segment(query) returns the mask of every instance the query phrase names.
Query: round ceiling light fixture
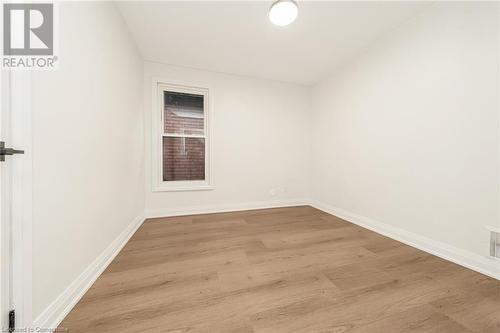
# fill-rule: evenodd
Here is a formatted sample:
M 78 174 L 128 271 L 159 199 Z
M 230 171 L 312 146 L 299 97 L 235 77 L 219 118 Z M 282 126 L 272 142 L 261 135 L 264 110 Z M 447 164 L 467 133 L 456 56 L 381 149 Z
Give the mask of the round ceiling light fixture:
M 269 13 L 269 18 L 272 23 L 278 26 L 285 26 L 293 22 L 296 18 L 298 14 L 298 7 L 296 2 L 292 0 L 276 0 L 271 6 Z

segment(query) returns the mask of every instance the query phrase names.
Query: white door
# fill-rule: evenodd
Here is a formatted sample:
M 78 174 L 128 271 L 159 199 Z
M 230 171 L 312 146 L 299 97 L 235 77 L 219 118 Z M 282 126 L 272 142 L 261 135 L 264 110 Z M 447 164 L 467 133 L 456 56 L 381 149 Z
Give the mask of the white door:
M 1 285 L 0 293 L 1 301 L 1 331 L 5 331 L 9 326 L 9 313 L 13 306 L 12 291 L 12 266 L 11 268 L 12 258 L 11 207 L 12 163 L 2 161 L 0 164 L 0 216 L 1 220 L 0 233 L 1 275 L 0 277 Z M 9 142 L 11 134 L 10 123 L 10 74 L 6 71 L 1 70 L 1 101 L 0 124 L 0 141 Z
M 26 130 L 30 130 L 29 125 L 31 108 L 29 104 L 30 94 L 29 73 L 16 73 L 5 70 L 0 70 L 1 79 L 0 142 L 0 312 L 1 316 L 0 325 L 0 332 L 7 332 L 12 323 L 13 315 L 12 310 L 15 310 L 15 317 L 16 329 L 24 326 L 31 321 L 31 287 L 25 284 L 31 282 L 31 269 L 25 269 L 31 264 L 30 260 L 26 262 L 27 254 L 31 247 L 30 231 L 25 235 L 27 223 L 31 223 L 31 200 L 26 201 L 25 181 L 31 181 L 30 174 L 26 173 L 27 167 L 22 145 L 32 136 L 27 134 Z M 25 120 L 28 124 L 22 124 Z

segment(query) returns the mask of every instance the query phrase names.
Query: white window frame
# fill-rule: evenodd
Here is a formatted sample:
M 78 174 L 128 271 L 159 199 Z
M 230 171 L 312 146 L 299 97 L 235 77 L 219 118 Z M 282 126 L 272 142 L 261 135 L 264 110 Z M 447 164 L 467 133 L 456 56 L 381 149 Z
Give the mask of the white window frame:
M 212 182 L 211 151 L 212 134 L 211 127 L 211 112 L 212 108 L 209 87 L 201 87 L 196 85 L 173 83 L 166 83 L 166 81 L 158 79 L 153 79 L 153 86 L 152 143 L 152 189 L 154 192 L 167 191 L 183 191 L 212 190 L 214 187 Z M 163 181 L 163 137 L 205 138 L 205 180 L 167 181 Z M 168 91 L 200 95 L 204 96 L 204 135 L 171 134 L 166 134 L 164 130 L 164 91 Z

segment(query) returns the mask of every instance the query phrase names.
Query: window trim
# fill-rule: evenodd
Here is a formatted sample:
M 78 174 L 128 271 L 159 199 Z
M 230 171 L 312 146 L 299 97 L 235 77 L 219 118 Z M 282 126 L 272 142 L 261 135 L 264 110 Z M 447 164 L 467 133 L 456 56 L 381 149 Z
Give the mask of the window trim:
M 154 78 L 152 86 L 153 93 L 152 100 L 153 109 L 151 122 L 152 128 L 152 192 L 188 191 L 213 190 L 213 186 L 211 157 L 212 147 L 211 143 L 213 138 L 211 129 L 212 115 L 212 89 L 206 85 L 192 84 L 187 84 L 178 82 L 172 83 L 166 80 Z M 163 181 L 163 137 L 192 137 L 205 139 L 205 180 L 167 181 Z M 183 93 L 195 94 L 204 96 L 204 135 L 172 134 L 165 133 L 164 126 L 163 91 L 171 91 Z

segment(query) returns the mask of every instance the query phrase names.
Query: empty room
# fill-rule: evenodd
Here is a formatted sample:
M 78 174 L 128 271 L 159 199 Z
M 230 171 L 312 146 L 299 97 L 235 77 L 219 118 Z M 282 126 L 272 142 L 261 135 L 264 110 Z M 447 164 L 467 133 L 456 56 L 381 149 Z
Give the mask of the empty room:
M 500 1 L 336 1 L 272 0 L 266 1 L 12 1 L 2 2 L 2 47 L 0 131 L 0 332 L 132 333 L 352 333 L 449 332 L 500 333 Z

